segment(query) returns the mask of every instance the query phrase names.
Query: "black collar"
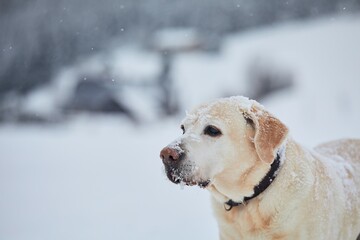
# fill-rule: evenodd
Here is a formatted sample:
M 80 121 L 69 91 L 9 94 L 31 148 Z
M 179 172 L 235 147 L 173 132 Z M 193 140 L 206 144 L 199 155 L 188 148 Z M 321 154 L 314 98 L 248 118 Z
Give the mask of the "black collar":
M 269 171 L 266 175 L 260 182 L 257 186 L 254 187 L 254 193 L 253 195 L 248 197 L 244 197 L 243 201 L 241 202 L 235 202 L 231 199 L 225 203 L 224 207 L 226 211 L 230 211 L 232 208 L 245 203 L 254 198 L 267 189 L 273 181 L 277 175 L 279 167 L 280 167 L 280 162 L 281 154 L 278 152 L 276 157 L 272 164 L 271 163 L 271 167 Z

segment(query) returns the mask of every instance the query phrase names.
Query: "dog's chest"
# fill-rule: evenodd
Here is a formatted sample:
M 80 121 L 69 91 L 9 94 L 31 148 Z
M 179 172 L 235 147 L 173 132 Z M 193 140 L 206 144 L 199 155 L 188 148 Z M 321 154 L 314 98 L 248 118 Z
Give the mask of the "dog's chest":
M 234 208 L 229 211 L 219 209 L 216 212 L 218 218 L 220 230 L 221 239 L 240 239 L 238 238 L 247 239 L 281 239 L 285 237 L 284 233 L 286 229 L 279 228 L 279 225 L 277 223 L 277 217 L 273 214 L 265 214 L 259 210 L 258 204 L 255 199 L 252 203 L 245 206 L 241 206 Z

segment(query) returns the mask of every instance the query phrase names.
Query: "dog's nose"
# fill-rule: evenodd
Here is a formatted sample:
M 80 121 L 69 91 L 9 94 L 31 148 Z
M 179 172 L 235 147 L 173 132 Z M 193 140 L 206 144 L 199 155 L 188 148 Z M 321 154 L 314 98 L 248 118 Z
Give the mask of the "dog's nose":
M 166 148 L 163 148 L 160 154 L 161 159 L 162 159 L 165 164 L 169 164 L 174 163 L 180 160 L 181 155 L 178 151 L 173 148 L 168 147 L 164 147 Z

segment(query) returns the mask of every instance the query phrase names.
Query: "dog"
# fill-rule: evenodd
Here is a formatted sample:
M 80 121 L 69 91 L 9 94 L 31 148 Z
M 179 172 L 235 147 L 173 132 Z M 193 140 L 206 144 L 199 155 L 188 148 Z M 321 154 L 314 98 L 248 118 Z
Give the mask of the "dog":
M 243 97 L 231 97 L 221 99 L 202 105 L 188 114 L 181 124 L 183 135 L 164 148 L 160 154 L 168 179 L 177 184 L 181 183 L 190 186 L 196 185 L 208 190 L 211 194 L 213 210 L 218 223 L 220 239 L 319 239 L 329 240 L 333 239 L 352 240 L 359 239 L 360 227 L 360 140 L 344 139 L 321 144 L 312 150 L 307 150 L 291 138 L 287 127 L 277 118 L 256 101 Z

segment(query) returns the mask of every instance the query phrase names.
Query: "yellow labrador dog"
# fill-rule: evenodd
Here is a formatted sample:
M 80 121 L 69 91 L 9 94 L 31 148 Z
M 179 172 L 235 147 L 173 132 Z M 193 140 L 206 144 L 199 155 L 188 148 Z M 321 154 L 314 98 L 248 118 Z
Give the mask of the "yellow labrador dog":
M 164 164 L 167 176 L 172 182 L 199 186 L 207 189 L 211 192 L 213 207 L 218 223 L 221 239 L 296 239 L 329 240 L 334 239 L 355 240 L 360 232 L 360 140 L 349 139 L 335 141 L 323 144 L 312 150 L 307 150 L 293 140 L 288 134 L 288 128 L 279 120 L 267 111 L 258 103 L 243 97 L 231 97 L 201 106 L 187 115 L 182 124 L 183 135 L 162 150 L 160 155 Z

